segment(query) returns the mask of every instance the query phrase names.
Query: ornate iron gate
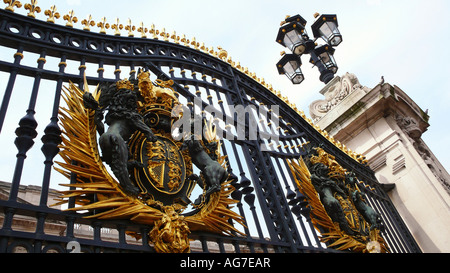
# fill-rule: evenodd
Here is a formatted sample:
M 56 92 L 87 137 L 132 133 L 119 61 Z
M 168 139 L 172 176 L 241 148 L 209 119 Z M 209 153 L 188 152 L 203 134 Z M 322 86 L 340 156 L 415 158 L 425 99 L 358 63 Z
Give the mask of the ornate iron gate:
M 129 76 L 124 71 L 134 71 L 146 65 L 154 75 L 173 80 L 181 102 L 200 113 L 207 106 L 236 122 L 222 125 L 234 136 L 234 140 L 221 139 L 221 152 L 228 157 L 227 170 L 237 178 L 233 198 L 239 201 L 234 209 L 244 218 L 247 225 L 241 228 L 245 236 L 230 236 L 205 232 L 192 232 L 191 237 L 199 242 L 199 249 L 192 251 L 247 252 L 325 252 L 336 251 L 319 241 L 320 234 L 313 226 L 311 219 L 304 212 L 305 205 L 288 161 L 307 155 L 306 143 L 314 147 L 322 147 L 327 153 L 332 154 L 342 167 L 355 173 L 360 182 L 360 189 L 369 205 L 380 214 L 385 227 L 382 234 L 391 252 L 420 252 L 420 249 L 386 194 L 367 165 L 361 163 L 363 159 L 349 151 L 317 128 L 297 109 L 267 84 L 230 60 L 224 50 L 215 51 L 166 33 L 149 32 L 158 39 L 115 36 L 76 29 L 38 20 L 6 10 L 0 10 L 0 46 L 15 50 L 10 58 L 0 60 L 0 70 L 9 74 L 0 110 L 0 133 L 4 134 L 8 113 L 16 110 L 8 107 L 13 92 L 29 92 L 18 88 L 17 80 L 19 76 L 32 77 L 32 86 L 25 86 L 31 91 L 25 116 L 19 120 L 14 143 L 18 150 L 8 200 L 0 200 L 0 205 L 4 214 L 3 226 L 0 230 L 0 252 L 12 252 L 18 245 L 30 252 L 66 251 L 67 243 L 77 241 L 85 252 L 129 251 L 154 252 L 148 237 L 150 227 L 123 220 L 98 220 L 86 219 L 82 213 L 68 212 L 50 208 L 48 198 L 50 184 L 55 186 L 51 174 L 61 137 L 58 115 L 62 86 L 70 81 L 83 85 L 83 76 L 86 72 L 88 85 L 96 85 L 100 82 L 113 82 Z M 22 176 L 27 170 L 25 166 L 28 150 L 37 148 L 38 127 L 36 105 L 39 96 L 49 96 L 49 90 L 40 90 L 42 80 L 55 82 L 55 88 L 51 95 L 53 100 L 49 124 L 39 124 L 43 129 L 41 150 L 45 157 L 43 167 L 42 189 L 39 205 L 26 204 L 18 201 L 18 194 Z M 18 214 L 36 218 L 35 232 L 13 230 L 13 220 Z M 227 110 L 234 105 L 252 106 L 245 116 L 245 122 L 238 119 Z M 56 221 L 66 226 L 60 236 L 46 234 L 45 224 Z M 91 226 L 92 236 L 88 238 L 77 238 L 73 232 L 77 225 Z M 118 230 L 118 240 L 113 242 L 102 239 L 101 231 L 106 228 Z M 279 106 L 278 115 L 271 115 L 276 121 L 276 127 L 267 117 L 259 118 L 258 112 L 270 112 L 272 104 Z M 23 65 L 22 60 L 29 53 L 38 54 L 36 66 Z M 142 236 L 137 243 L 129 243 L 125 237 L 131 232 L 137 232 Z M 249 135 L 252 120 L 257 122 L 258 137 L 254 139 Z M 245 138 L 236 137 L 237 124 L 245 126 Z M 69 62 L 78 66 L 78 73 L 66 71 Z M 50 59 L 56 60 L 57 65 L 52 67 L 46 62 Z M 269 141 L 261 136 L 261 132 L 274 137 Z M 108 76 L 107 69 L 114 70 Z

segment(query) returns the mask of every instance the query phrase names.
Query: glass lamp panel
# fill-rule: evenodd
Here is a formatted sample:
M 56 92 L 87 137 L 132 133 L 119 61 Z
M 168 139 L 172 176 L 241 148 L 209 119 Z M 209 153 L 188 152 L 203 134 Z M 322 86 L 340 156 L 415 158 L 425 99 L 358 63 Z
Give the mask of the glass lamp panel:
M 299 75 L 297 72 L 291 80 L 293 84 L 297 84 L 301 83 L 304 79 L 304 78 L 303 74 L 300 73 Z
M 337 66 L 333 55 L 332 55 L 327 52 L 323 52 L 323 53 L 319 55 L 319 57 L 324 66 L 329 70 L 334 73 L 338 72 L 337 71 Z
M 299 62 L 293 60 L 288 62 L 283 66 L 285 73 L 285 74 L 294 84 L 298 84 L 302 82 L 304 78 L 304 77 L 301 70 Z
M 339 35 L 335 35 L 332 37 L 331 37 L 330 41 L 330 45 L 335 46 L 339 45 L 342 41 L 342 38 L 340 34 Z
M 333 55 L 330 55 L 330 59 L 329 66 L 326 67 L 335 74 L 336 73 L 338 69 L 337 64 L 335 60 Z
M 337 26 L 333 23 L 335 22 L 324 22 L 320 27 L 319 29 L 323 37 L 328 38 L 333 32 L 333 31 L 336 27 Z
M 293 53 L 297 55 L 300 55 L 304 53 L 306 48 L 304 44 L 299 44 L 293 48 Z
M 324 65 L 327 65 L 325 64 L 330 62 L 330 56 L 328 52 L 323 52 L 323 53 L 319 55 L 319 57 Z
M 283 40 L 286 46 L 287 47 L 292 51 L 294 52 L 295 48 L 300 44 L 305 43 L 301 34 L 296 31 L 298 30 L 293 29 L 285 34 L 284 39 L 285 40 Z
M 319 30 L 323 39 L 328 43 L 333 46 L 337 46 L 342 40 L 342 38 L 338 29 L 335 23 L 333 22 L 325 22 L 320 26 Z
M 296 63 L 293 61 L 289 61 L 291 62 L 287 62 L 283 67 L 283 71 L 284 69 L 285 74 L 290 75 L 292 75 L 297 67 L 296 66 L 296 65 L 292 63 Z

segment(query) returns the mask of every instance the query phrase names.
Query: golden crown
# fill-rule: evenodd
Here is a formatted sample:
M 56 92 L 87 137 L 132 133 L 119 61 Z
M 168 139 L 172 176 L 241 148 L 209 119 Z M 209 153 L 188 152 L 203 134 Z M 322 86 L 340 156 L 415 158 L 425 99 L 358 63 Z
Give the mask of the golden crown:
M 125 89 L 132 90 L 134 89 L 134 85 L 127 79 L 122 80 L 118 81 L 116 83 L 116 88 L 119 89 Z
M 142 71 L 144 72 L 140 72 L 137 77 L 137 78 L 139 82 L 146 81 L 150 81 L 150 72 L 146 71 Z

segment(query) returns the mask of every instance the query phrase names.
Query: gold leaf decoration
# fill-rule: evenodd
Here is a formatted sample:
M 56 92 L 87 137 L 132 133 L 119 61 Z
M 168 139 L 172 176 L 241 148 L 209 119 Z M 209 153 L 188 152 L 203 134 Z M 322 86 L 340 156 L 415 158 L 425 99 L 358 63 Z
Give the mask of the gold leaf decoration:
M 64 108 L 60 109 L 60 114 L 62 126 L 62 142 L 60 154 L 64 161 L 56 163 L 62 168 L 55 167 L 55 169 L 65 176 L 70 178 L 71 174 L 76 174 L 77 180 L 77 184 L 62 184 L 62 186 L 72 187 L 77 189 L 63 192 L 62 200 L 56 204 L 62 204 L 67 203 L 69 197 L 74 198 L 77 206 L 67 209 L 70 211 L 77 211 L 109 208 L 106 211 L 86 217 L 88 218 L 109 219 L 132 219 L 140 216 L 145 215 L 145 224 L 152 224 L 154 220 L 158 219 L 163 216 L 162 212 L 143 203 L 137 197 L 129 196 L 123 192 L 118 183 L 108 172 L 100 158 L 98 148 L 96 136 L 96 129 L 94 121 L 94 111 L 84 108 L 82 98 L 84 91 L 79 88 L 70 81 L 68 88 L 64 87 L 63 92 L 63 98 L 67 104 L 68 109 Z M 88 201 L 91 194 L 97 194 L 98 200 L 97 202 Z M 101 91 L 97 89 L 93 95 L 97 100 Z M 79 162 L 76 165 L 72 162 Z
M 388 247 L 385 241 L 380 235 L 380 231 L 375 228 L 370 231 L 369 236 L 357 235 L 349 235 L 340 229 L 339 224 L 332 221 L 320 199 L 319 193 L 316 190 L 311 180 L 311 174 L 302 157 L 297 160 L 286 160 L 292 173 L 296 184 L 300 192 L 307 197 L 311 210 L 311 222 L 318 232 L 321 232 L 320 241 L 329 245 L 328 247 L 344 251 L 349 250 L 353 252 L 360 252 L 364 253 L 376 251 L 384 253 L 389 252 Z M 350 218 L 349 221 L 353 221 L 354 225 L 354 218 Z M 339 164 L 335 168 L 342 168 Z M 364 221 L 363 225 L 368 225 Z M 335 160 L 332 164 L 336 164 Z
M 75 206 L 67 209 L 69 211 L 88 211 L 93 212 L 85 218 L 92 218 L 113 220 L 118 219 L 127 219 L 137 223 L 153 226 L 150 236 L 157 251 L 164 252 L 188 252 L 186 237 L 191 231 L 205 231 L 231 235 L 245 235 L 236 228 L 231 222 L 245 226 L 244 217 L 231 210 L 238 201 L 229 197 L 235 189 L 231 184 L 231 178 L 222 183 L 221 190 L 210 195 L 205 202 L 203 206 L 187 216 L 180 215 L 184 207 L 175 204 L 168 206 L 163 206 L 156 200 L 144 200 L 139 196 L 128 195 L 121 187 L 118 181 L 112 176 L 108 172 L 100 157 L 97 140 L 96 126 L 94 121 L 95 111 L 85 108 L 83 104 L 83 93 L 89 92 L 87 82 L 85 77 L 84 91 L 70 81 L 68 88 L 64 86 L 62 96 L 68 108 L 61 107 L 59 112 L 62 130 L 62 142 L 60 146 L 60 155 L 64 162 L 58 162 L 54 168 L 68 179 L 76 177 L 76 181 L 69 184 L 61 184 L 61 186 L 72 188 L 62 192 L 61 200 L 53 205 L 60 205 L 68 203 L 69 198 L 75 200 Z M 226 164 L 226 156 L 220 156 L 217 149 L 218 161 L 224 168 Z M 101 91 L 98 87 L 92 95 L 98 101 Z M 164 221 L 171 221 L 173 228 L 165 228 Z M 214 135 L 210 132 L 212 141 Z M 132 236 L 139 237 L 139 233 Z M 175 210 L 176 215 L 172 215 Z

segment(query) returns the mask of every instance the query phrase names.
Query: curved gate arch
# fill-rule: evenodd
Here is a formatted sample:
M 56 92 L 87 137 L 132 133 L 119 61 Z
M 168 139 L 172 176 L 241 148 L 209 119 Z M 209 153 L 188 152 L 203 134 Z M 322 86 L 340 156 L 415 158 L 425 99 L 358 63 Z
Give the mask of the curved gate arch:
M 58 112 L 62 86 L 69 81 L 82 85 L 84 73 L 90 86 L 103 82 L 113 82 L 129 76 L 125 71 L 135 72 L 139 67 L 147 66 L 155 77 L 171 79 L 181 102 L 200 114 L 206 108 L 222 115 L 221 126 L 234 137 L 221 140 L 221 150 L 228 158 L 227 170 L 238 178 L 234 195 L 239 202 L 235 210 L 246 219 L 247 227 L 241 229 L 246 236 L 228 236 L 194 231 L 192 237 L 200 242 L 199 251 L 207 252 L 212 250 L 208 242 L 215 242 L 217 251 L 252 252 L 325 252 L 334 251 L 319 241 L 320 234 L 308 219 L 302 216 L 298 210 L 292 208 L 300 205 L 299 192 L 286 159 L 295 159 L 306 155 L 305 144 L 320 146 L 334 157 L 343 167 L 354 172 L 359 179 L 364 181 L 363 193 L 370 204 L 382 217 L 386 227 L 383 234 L 392 252 L 421 252 L 386 194 L 371 171 L 360 156 L 349 151 L 313 125 L 301 112 L 267 84 L 231 61 L 224 50 L 217 52 L 203 48 L 196 44 L 190 47 L 176 37 L 171 43 L 166 36 L 162 39 L 155 39 L 115 36 L 71 28 L 38 20 L 5 10 L 0 10 L 0 46 L 15 49 L 12 60 L 0 60 L 0 70 L 9 74 L 0 110 L 0 134 L 6 118 L 10 99 L 13 92 L 20 92 L 15 88 L 17 76 L 28 76 L 34 80 L 30 90 L 29 107 L 24 117 L 17 121 L 15 144 L 18 150 L 8 200 L 0 200 L 4 213 L 3 227 L 0 231 L 0 252 L 6 252 L 15 239 L 33 241 L 33 249 L 38 252 L 53 247 L 59 249 L 67 242 L 75 239 L 90 251 L 109 251 L 116 248 L 125 251 L 154 251 L 148 244 L 148 227 L 124 221 L 103 221 L 84 219 L 81 214 L 69 213 L 49 208 L 48 196 L 52 178 L 52 165 L 57 155 L 61 132 L 58 123 Z M 42 188 L 39 205 L 24 204 L 20 202 L 18 196 L 22 173 L 27 171 L 24 165 L 28 151 L 35 147 L 37 136 L 42 140 L 42 151 L 45 157 L 43 168 Z M 48 124 L 38 124 L 35 117 L 37 111 L 36 104 L 38 96 L 42 96 L 40 85 L 41 80 L 53 81 L 56 85 L 53 97 L 52 112 Z M 16 231 L 12 227 L 12 221 L 15 215 L 26 215 L 36 218 L 36 229 L 31 235 Z M 65 227 L 65 236 L 46 235 L 44 228 L 47 221 L 61 221 Z M 92 226 L 93 238 L 77 238 L 74 233 L 75 223 Z M 118 243 L 102 241 L 100 236 L 102 228 L 118 229 Z M 141 244 L 128 244 L 125 238 L 127 230 L 142 233 Z M 251 108 L 241 121 L 229 109 L 238 105 Z M 22 64 L 22 58 L 29 52 L 39 55 L 35 67 Z M 78 73 L 65 71 L 69 62 L 77 64 Z M 251 136 L 251 121 L 256 122 L 256 139 Z M 57 61 L 57 66 L 49 67 L 45 62 L 51 58 Z M 238 138 L 238 126 L 244 126 L 246 134 Z M 36 130 L 38 126 L 45 129 L 40 136 Z M 261 112 L 270 113 L 270 119 L 266 116 L 260 117 Z M 104 71 L 113 70 L 112 75 Z

